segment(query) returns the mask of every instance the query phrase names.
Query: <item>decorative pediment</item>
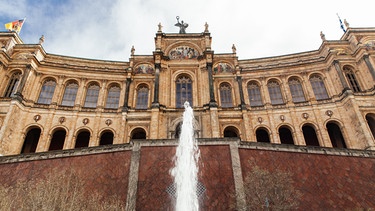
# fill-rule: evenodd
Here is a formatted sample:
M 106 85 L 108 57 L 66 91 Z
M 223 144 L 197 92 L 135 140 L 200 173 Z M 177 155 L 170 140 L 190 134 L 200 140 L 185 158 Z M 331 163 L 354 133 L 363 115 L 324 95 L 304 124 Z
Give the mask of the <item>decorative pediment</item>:
M 137 74 L 153 74 L 155 72 L 153 66 L 150 64 L 141 64 L 135 67 L 137 68 L 134 68 L 134 73 Z
M 234 73 L 235 70 L 234 69 L 230 64 L 222 62 L 215 64 L 214 69 L 214 74 L 227 73 Z
M 375 41 L 371 40 L 369 41 L 368 41 L 363 45 L 369 50 L 375 50 Z
M 188 46 L 179 46 L 177 47 L 172 49 L 169 53 L 169 59 L 174 60 L 190 59 L 194 59 L 198 57 L 199 56 L 199 52 L 195 49 Z

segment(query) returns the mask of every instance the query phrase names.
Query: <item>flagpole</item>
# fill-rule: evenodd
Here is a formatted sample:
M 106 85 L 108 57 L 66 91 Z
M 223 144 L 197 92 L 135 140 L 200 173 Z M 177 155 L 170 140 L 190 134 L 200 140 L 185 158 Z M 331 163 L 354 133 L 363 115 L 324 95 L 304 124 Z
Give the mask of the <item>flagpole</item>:
M 341 19 L 339 15 L 338 14 L 337 12 L 336 14 L 339 19 L 340 25 L 340 26 L 344 33 L 346 32 L 346 31 L 343 24 Z

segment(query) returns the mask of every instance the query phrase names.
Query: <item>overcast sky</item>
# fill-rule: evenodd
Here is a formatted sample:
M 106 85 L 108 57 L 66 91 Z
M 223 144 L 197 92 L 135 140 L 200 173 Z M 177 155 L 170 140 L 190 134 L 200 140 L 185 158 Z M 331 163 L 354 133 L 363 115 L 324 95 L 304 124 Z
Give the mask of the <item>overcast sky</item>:
M 209 28 L 212 38 L 212 49 L 217 53 L 231 53 L 232 44 L 236 45 L 238 55 L 240 59 L 247 59 L 295 53 L 318 49 L 321 44 L 320 31 L 324 33 L 328 40 L 339 40 L 343 34 L 336 13 L 340 15 L 342 20 L 346 19 L 352 27 L 375 27 L 375 0 L 313 0 L 309 1 L 287 0 L 262 0 L 255 1 L 243 0 L 101 0 L 0 0 L 0 20 L 3 32 L 5 23 L 27 17 L 19 37 L 27 44 L 37 43 L 41 35 L 45 35 L 44 49 L 49 53 L 86 58 L 125 61 L 129 60 L 131 45 L 136 48 L 135 54 L 142 55 L 151 55 L 154 48 L 154 38 L 159 21 L 163 26 L 163 33 L 178 33 L 179 29 L 173 25 L 177 22 L 176 16 L 188 24 L 187 33 L 203 33 L 205 21 L 209 24 Z

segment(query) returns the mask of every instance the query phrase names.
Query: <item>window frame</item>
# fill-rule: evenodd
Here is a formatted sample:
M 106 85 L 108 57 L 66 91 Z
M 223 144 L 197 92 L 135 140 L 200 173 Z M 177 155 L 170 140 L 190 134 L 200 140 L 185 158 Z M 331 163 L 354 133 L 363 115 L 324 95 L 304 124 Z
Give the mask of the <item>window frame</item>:
M 288 84 L 291 96 L 292 96 L 292 100 L 295 104 L 296 103 L 306 102 L 306 99 L 305 94 L 303 89 L 302 84 L 300 80 L 296 78 L 291 78 L 288 80 Z
M 191 78 L 189 76 L 185 75 L 181 75 L 179 76 L 178 76 L 175 83 L 176 87 L 175 93 L 176 101 L 176 108 L 184 108 L 184 104 L 187 100 L 189 102 L 190 106 L 193 106 L 193 82 Z M 183 90 L 181 89 L 186 88 Z
M 220 98 L 221 107 L 228 108 L 233 107 L 232 87 L 229 83 L 221 83 L 219 88 Z
M 263 100 L 261 91 L 261 87 L 255 82 L 249 82 L 247 86 L 248 95 L 250 103 L 250 106 L 254 107 L 257 106 L 263 106 Z M 254 97 L 253 99 L 252 101 L 252 97 Z
M 48 79 L 46 80 L 45 80 L 41 88 L 37 102 L 39 104 L 44 104 L 48 105 L 51 104 L 54 94 L 54 93 L 56 89 L 56 81 L 52 79 Z M 53 86 L 49 84 L 47 83 L 53 83 Z
M 11 98 L 14 97 L 16 92 L 22 76 L 22 72 L 16 71 L 11 76 L 5 91 L 4 96 L 5 97 Z
M 267 84 L 269 94 L 271 103 L 273 105 L 281 105 L 285 104 L 285 103 L 281 89 L 281 86 L 279 82 L 275 80 L 270 80 Z
M 85 108 L 95 108 L 97 107 L 100 90 L 100 86 L 98 84 L 94 83 L 90 84 L 89 84 L 86 90 L 85 100 L 83 106 Z
M 148 109 L 149 99 L 149 90 L 150 90 L 148 86 L 144 84 L 138 86 L 136 94 L 136 103 L 135 108 L 138 109 Z
M 108 90 L 107 93 L 105 108 L 106 109 L 115 109 L 119 108 L 119 104 L 121 93 L 121 88 L 117 85 L 111 85 Z M 117 90 L 114 90 L 115 89 Z
M 356 76 L 356 75 L 353 70 L 353 68 L 346 66 L 344 66 L 343 71 L 348 81 L 351 88 L 354 92 L 361 92 L 361 88 Z
M 329 97 L 328 92 L 323 79 L 320 75 L 312 75 L 311 77 L 310 75 L 309 81 L 312 87 L 316 100 L 324 100 L 329 99 Z
M 66 84 L 64 91 L 63 97 L 61 101 L 61 105 L 64 106 L 73 107 L 75 104 L 76 99 L 79 87 L 78 83 L 74 81 L 71 81 L 67 83 Z

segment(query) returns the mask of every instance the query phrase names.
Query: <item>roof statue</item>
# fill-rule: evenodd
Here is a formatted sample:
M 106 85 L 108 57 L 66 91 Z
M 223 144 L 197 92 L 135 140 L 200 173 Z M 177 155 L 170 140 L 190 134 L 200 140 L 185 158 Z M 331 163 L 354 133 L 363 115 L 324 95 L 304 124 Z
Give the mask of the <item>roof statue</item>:
M 208 26 L 207 21 L 204 26 L 205 26 L 205 28 L 204 32 L 207 33 L 210 31 L 208 30 L 209 24 Z
M 42 45 L 44 43 L 45 39 L 44 35 L 42 35 L 39 40 L 39 43 L 38 44 Z
M 326 41 L 325 35 L 321 30 L 320 34 L 320 38 L 321 36 L 322 41 Z
M 162 26 L 160 22 L 158 25 L 158 32 L 162 32 Z
M 346 19 L 344 19 L 344 23 L 347 29 L 348 27 L 349 29 L 349 24 Z
M 135 50 L 134 46 L 132 46 L 131 51 L 131 56 L 134 56 Z
M 188 24 L 183 22 L 182 20 L 180 24 L 179 20 L 179 16 L 176 16 L 177 22 L 175 25 L 176 26 L 180 28 L 180 29 L 179 33 L 182 34 L 186 34 L 186 31 L 185 30 L 188 26 Z

